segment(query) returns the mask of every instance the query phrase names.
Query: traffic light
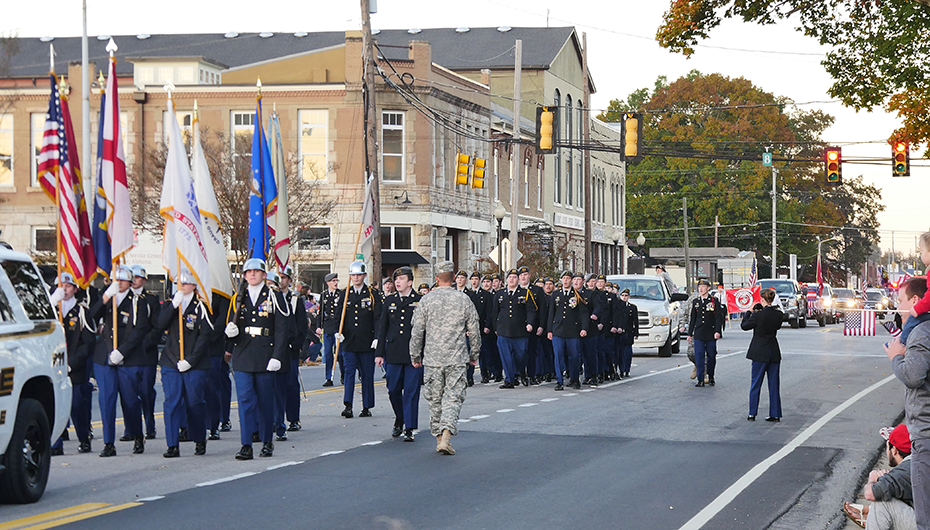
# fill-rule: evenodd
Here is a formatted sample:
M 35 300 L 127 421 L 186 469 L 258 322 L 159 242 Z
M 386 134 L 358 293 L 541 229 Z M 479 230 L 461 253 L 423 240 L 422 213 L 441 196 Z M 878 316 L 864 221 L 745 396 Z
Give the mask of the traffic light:
M 637 113 L 625 113 L 623 119 L 621 130 L 621 143 L 623 147 L 623 159 L 629 162 L 635 162 L 640 160 L 643 156 L 642 119 L 642 115 Z
M 558 120 L 557 107 L 542 106 L 537 108 L 536 121 L 536 129 L 535 142 L 536 154 L 551 154 L 555 152 L 555 145 L 557 140 Z
M 474 167 L 471 183 L 471 188 L 484 189 L 484 184 L 486 161 L 485 159 L 481 159 L 476 157 Z
M 458 153 L 456 159 L 456 185 L 468 185 L 470 166 L 470 157 L 466 154 Z
M 841 166 L 842 162 L 841 152 L 841 148 L 837 147 L 827 147 L 825 151 L 825 171 L 826 181 L 828 185 L 834 186 L 842 184 Z
M 902 142 L 894 142 L 892 146 L 893 156 L 892 164 L 893 168 L 893 176 L 895 177 L 910 176 L 909 151 L 909 144 Z

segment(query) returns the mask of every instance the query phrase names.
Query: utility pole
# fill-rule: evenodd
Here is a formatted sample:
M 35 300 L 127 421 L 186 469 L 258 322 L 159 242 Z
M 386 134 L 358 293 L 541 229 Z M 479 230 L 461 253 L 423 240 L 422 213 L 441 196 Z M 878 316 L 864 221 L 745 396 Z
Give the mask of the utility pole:
M 776 186 L 776 179 L 778 172 L 773 166 L 772 169 L 772 267 L 771 278 L 774 279 L 777 277 L 777 255 L 776 232 L 776 218 L 777 207 Z
M 621 268 L 620 269 L 620 274 L 626 274 L 628 266 L 626 257 L 628 252 L 627 237 L 626 208 L 626 174 L 629 166 L 624 160 L 622 163 L 622 173 L 620 183 L 620 214 L 622 239 L 623 241 L 620 259 Z
M 522 59 L 522 40 L 517 39 L 515 44 L 514 91 L 513 128 L 513 144 L 514 153 L 511 172 L 513 176 L 511 188 L 512 204 L 511 210 L 510 249 L 508 253 L 508 262 L 505 271 L 516 267 L 515 255 L 518 248 L 519 236 L 519 222 L 518 217 L 519 207 L 519 196 L 520 174 L 524 155 L 522 146 L 520 142 L 521 95 Z
M 583 173 L 584 185 L 584 214 L 585 222 L 584 229 L 585 257 L 587 270 L 594 272 L 600 272 L 594 269 L 594 251 L 592 239 L 593 203 L 591 174 L 590 167 L 590 150 L 585 148 L 583 152 L 584 160 Z M 583 85 L 583 108 L 581 112 L 583 123 L 582 127 L 583 143 L 586 147 L 590 142 L 590 131 L 589 110 L 590 96 L 588 74 L 586 33 L 582 33 L 582 47 Z
M 683 197 L 683 209 L 684 231 L 684 254 L 686 273 L 686 279 L 687 293 L 691 294 L 692 290 L 691 269 L 689 247 L 688 215 L 687 210 L 687 197 Z
M 375 96 L 375 81 L 374 77 L 376 61 L 374 49 L 370 19 L 370 0 L 361 0 L 363 63 L 363 89 L 365 108 L 365 142 L 367 174 L 365 178 L 370 178 L 374 205 L 374 234 L 372 240 L 371 270 L 368 275 L 372 281 L 380 285 L 382 264 L 381 255 L 380 216 L 380 199 L 377 142 L 378 120 Z

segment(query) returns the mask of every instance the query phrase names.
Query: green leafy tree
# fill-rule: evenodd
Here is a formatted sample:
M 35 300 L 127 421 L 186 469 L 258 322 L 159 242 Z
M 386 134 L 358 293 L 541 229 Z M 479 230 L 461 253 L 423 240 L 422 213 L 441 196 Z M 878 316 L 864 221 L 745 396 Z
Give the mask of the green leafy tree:
M 897 113 L 904 125 L 891 136 L 908 141 L 913 145 L 930 145 L 930 66 L 930 0 L 886 0 L 874 1 L 852 0 L 671 0 L 662 25 L 658 28 L 656 39 L 661 46 L 688 56 L 695 53 L 694 45 L 709 38 L 710 31 L 727 18 L 740 18 L 746 22 L 768 25 L 791 19 L 797 30 L 831 48 L 822 63 L 834 81 L 828 93 L 850 107 L 860 110 L 884 106 L 886 110 Z

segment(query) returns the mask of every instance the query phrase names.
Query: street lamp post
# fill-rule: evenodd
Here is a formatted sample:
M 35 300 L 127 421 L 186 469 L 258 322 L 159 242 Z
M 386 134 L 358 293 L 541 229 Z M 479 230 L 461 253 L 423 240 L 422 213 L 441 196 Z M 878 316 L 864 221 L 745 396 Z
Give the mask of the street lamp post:
M 619 266 L 620 258 L 618 254 L 618 245 L 620 240 L 623 236 L 623 233 L 619 229 L 615 229 L 612 235 L 615 244 L 614 261 L 614 274 L 619 274 L 620 272 Z
M 839 237 L 833 237 L 825 240 L 821 240 L 819 235 L 817 237 L 817 256 L 818 264 L 822 263 L 821 262 L 821 247 L 823 243 L 826 243 L 831 241 L 835 241 L 839 239 Z
M 493 214 L 497 221 L 498 227 L 498 262 L 499 270 L 502 274 L 503 269 L 502 248 L 502 224 L 506 211 L 502 204 L 498 202 L 493 212 Z

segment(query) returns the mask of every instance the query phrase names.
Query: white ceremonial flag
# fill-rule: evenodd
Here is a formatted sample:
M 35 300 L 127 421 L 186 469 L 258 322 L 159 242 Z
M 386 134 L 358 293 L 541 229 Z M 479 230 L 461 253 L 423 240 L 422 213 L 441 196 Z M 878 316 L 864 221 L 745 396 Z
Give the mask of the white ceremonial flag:
M 359 244 L 360 254 L 365 258 L 369 257 L 372 253 L 373 237 L 375 236 L 374 231 L 375 214 L 374 201 L 370 180 L 366 184 L 364 199 L 361 216 L 361 228 Z
M 200 140 L 199 121 L 195 113 L 193 124 L 194 132 L 192 154 L 192 175 L 197 203 L 200 211 L 203 231 L 203 241 L 209 265 L 210 275 L 210 284 L 214 293 L 231 298 L 234 291 L 230 274 L 226 249 L 220 219 L 219 209 L 211 177 Z

